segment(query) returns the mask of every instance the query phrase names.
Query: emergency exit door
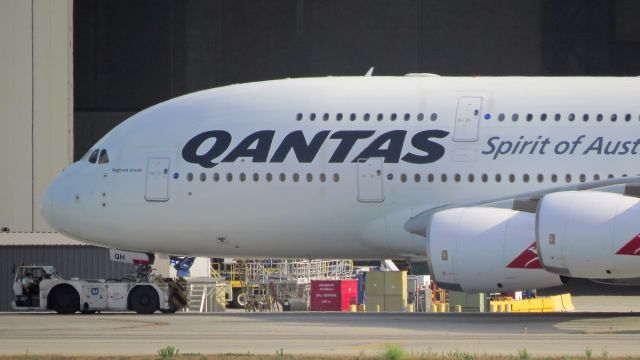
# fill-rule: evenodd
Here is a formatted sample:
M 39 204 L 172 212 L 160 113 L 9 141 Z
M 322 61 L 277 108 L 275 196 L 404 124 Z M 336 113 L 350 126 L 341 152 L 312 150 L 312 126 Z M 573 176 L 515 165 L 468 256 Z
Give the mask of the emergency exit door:
M 479 137 L 479 130 L 480 120 L 483 98 L 481 97 L 462 97 L 458 99 L 458 104 L 456 114 L 453 141 L 470 142 L 477 141 Z
M 169 170 L 170 160 L 167 158 L 148 158 L 145 198 L 148 201 L 167 201 L 169 198 L 168 188 L 169 178 Z
M 362 159 L 358 161 L 358 201 L 363 202 L 380 202 L 384 201 L 383 186 L 383 177 L 382 170 L 383 158 L 370 158 L 368 159 Z

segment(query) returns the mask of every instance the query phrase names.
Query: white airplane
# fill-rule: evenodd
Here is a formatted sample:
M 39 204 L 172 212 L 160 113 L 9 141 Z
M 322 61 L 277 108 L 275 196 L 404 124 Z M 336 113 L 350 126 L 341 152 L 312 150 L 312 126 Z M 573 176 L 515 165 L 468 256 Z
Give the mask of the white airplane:
M 381 259 L 394 258 L 427 259 L 436 282 L 442 287 L 470 292 L 541 288 L 559 285 L 567 276 L 630 284 L 640 277 L 640 137 L 640 78 L 448 77 L 412 73 L 405 77 L 334 77 L 278 80 L 227 86 L 178 97 L 138 113 L 108 132 L 81 160 L 67 167 L 49 187 L 42 204 L 42 215 L 52 227 L 73 238 L 118 249 L 192 256 L 340 258 Z

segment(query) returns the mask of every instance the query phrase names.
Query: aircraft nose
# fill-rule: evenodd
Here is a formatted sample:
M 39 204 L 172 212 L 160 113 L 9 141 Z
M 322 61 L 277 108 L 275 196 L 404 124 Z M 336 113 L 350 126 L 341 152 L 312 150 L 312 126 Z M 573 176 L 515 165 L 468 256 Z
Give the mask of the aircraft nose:
M 59 232 L 69 234 L 73 234 L 74 225 L 81 210 L 78 206 L 74 206 L 73 193 L 73 189 L 77 187 L 77 183 L 74 179 L 73 173 L 71 175 L 68 167 L 64 172 L 59 175 L 48 187 L 42 199 L 40 206 L 41 214 L 46 223 Z

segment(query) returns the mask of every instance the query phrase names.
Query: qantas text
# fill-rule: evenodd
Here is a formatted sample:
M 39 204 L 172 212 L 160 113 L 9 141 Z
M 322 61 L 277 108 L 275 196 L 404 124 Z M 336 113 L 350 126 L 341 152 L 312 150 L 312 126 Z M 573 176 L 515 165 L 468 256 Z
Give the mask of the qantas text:
M 403 151 L 407 130 L 395 130 L 378 134 L 373 130 L 347 130 L 332 132 L 328 130 L 320 131 L 310 136 L 299 130 L 289 132 L 275 148 L 273 155 L 269 158 L 276 132 L 272 130 L 261 130 L 248 135 L 227 153 L 222 159 L 218 160 L 229 148 L 232 141 L 232 136 L 229 132 L 222 130 L 204 131 L 190 139 L 183 147 L 182 156 L 188 162 L 198 164 L 205 168 L 211 168 L 220 163 L 234 162 L 240 158 L 246 158 L 255 163 L 281 163 L 291 154 L 301 163 L 312 163 L 324 144 L 333 141 L 335 148 L 329 159 L 329 163 L 342 163 L 346 161 L 355 162 L 370 158 L 383 158 L 386 163 L 397 163 L 401 161 L 414 164 L 425 164 L 434 162 L 442 158 L 445 152 L 445 147 L 431 139 L 443 139 L 450 133 L 442 130 L 427 130 L 418 132 L 413 135 L 410 142 L 413 148 L 409 151 Z M 366 146 L 355 156 L 350 154 L 355 145 L 360 142 L 365 142 Z

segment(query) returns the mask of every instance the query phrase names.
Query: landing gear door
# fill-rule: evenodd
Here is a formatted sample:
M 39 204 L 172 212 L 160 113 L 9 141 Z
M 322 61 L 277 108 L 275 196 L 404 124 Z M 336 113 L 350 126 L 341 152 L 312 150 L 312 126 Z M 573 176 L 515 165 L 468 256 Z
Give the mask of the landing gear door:
M 383 162 L 381 158 L 371 158 L 367 159 L 358 159 L 358 201 L 363 202 L 384 202 L 382 166 Z
M 168 187 L 169 179 L 170 160 L 167 158 L 148 158 L 145 198 L 148 201 L 168 201 L 169 197 Z
M 453 140 L 459 142 L 474 142 L 478 140 L 479 136 L 479 131 L 480 119 L 483 101 L 483 97 L 460 97 L 458 100 L 458 104 L 456 114 Z

